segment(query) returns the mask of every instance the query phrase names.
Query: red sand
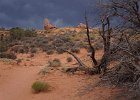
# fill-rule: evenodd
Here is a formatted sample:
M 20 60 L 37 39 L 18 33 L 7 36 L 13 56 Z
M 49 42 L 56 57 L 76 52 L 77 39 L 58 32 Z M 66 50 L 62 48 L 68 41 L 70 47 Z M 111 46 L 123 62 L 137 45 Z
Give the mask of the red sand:
M 92 76 L 90 76 L 82 74 L 69 75 L 65 73 L 63 73 L 59 70 L 57 70 L 44 76 L 38 74 L 38 72 L 42 69 L 45 64 L 47 64 L 47 61 L 51 59 L 58 58 L 61 60 L 63 67 L 71 65 L 75 63 L 76 62 L 68 63 L 66 62 L 66 58 L 71 55 L 66 54 L 62 54 L 62 55 L 55 54 L 51 56 L 48 56 L 44 53 L 37 53 L 34 58 L 29 58 L 29 55 L 23 54 L 25 55 L 18 55 L 18 58 L 23 58 L 22 64 L 21 62 L 20 65 L 15 64 L 7 64 L 0 61 L 0 100 L 109 100 L 110 95 L 113 95 L 118 92 L 118 89 L 114 89 L 107 87 L 94 87 L 99 80 L 100 80 L 98 75 Z M 40 80 L 45 81 L 51 85 L 52 87 L 51 91 L 44 93 L 34 94 L 32 91 L 31 87 L 32 83 L 37 80 Z M 85 60 L 90 58 L 86 58 L 86 52 L 84 49 L 80 51 L 82 53 L 77 55 L 83 59 L 81 60 Z M 98 51 L 97 56 L 96 54 L 97 59 L 100 59 L 102 55 L 102 51 Z M 87 64 L 91 61 L 90 60 L 86 62 Z

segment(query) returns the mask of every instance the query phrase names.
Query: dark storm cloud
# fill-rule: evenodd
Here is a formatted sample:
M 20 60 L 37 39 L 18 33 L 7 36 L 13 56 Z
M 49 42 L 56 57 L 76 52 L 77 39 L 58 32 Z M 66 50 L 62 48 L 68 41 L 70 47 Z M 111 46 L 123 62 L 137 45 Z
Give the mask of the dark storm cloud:
M 60 26 L 65 26 L 69 25 L 71 26 L 76 25 L 81 22 L 82 22 L 84 13 L 84 10 L 89 8 L 89 6 L 94 5 L 96 0 L 0 0 L 0 26 L 7 27 L 16 27 L 14 26 L 30 27 L 41 28 L 43 23 L 43 19 L 46 18 L 48 18 L 53 23 Z

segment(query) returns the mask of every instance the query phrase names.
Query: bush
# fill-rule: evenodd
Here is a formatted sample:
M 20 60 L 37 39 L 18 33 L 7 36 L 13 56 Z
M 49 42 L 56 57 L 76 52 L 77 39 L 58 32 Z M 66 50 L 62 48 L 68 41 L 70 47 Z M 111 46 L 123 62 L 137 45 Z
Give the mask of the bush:
M 37 49 L 35 48 L 31 48 L 30 52 L 32 53 L 36 53 L 37 51 Z
M 52 45 L 44 44 L 46 45 L 42 46 L 42 50 L 45 52 L 49 51 L 54 50 L 54 46 Z
M 72 60 L 72 57 L 68 57 L 67 60 L 67 62 L 72 62 L 73 58 Z
M 19 48 L 19 51 L 17 52 L 21 53 L 25 53 L 24 48 L 23 47 Z
M 8 50 L 7 49 L 6 43 L 5 43 L 1 41 L 0 42 L 0 52 L 4 52 Z
M 51 55 L 55 52 L 53 50 L 50 50 L 46 51 L 48 55 Z
M 37 81 L 32 84 L 32 89 L 35 90 L 33 91 L 37 93 L 47 91 L 49 87 L 49 85 L 45 82 Z
M 26 31 L 25 29 L 24 36 L 27 37 L 33 37 L 37 36 L 37 32 L 36 34 L 35 30 L 31 29 L 27 29 Z
M 55 58 L 54 60 L 49 62 L 49 67 L 60 67 L 61 65 L 61 63 L 59 59 Z
M 80 53 L 80 49 L 78 48 L 73 48 L 72 47 L 71 52 L 76 53 Z
M 0 53 L 0 58 L 5 58 L 12 59 L 16 59 L 17 58 L 15 54 L 13 53 Z
M 57 48 L 56 50 L 58 54 L 63 54 L 65 51 L 64 52 L 63 48 Z
M 11 47 L 10 51 L 12 51 L 16 53 L 28 53 L 29 51 L 29 50 L 28 46 L 18 45 L 14 45 L 16 46 Z
M 49 67 L 47 64 L 45 67 L 44 65 L 44 68 L 40 70 L 39 74 L 45 75 L 48 74 L 52 69 L 53 71 L 53 67 Z
M 36 36 L 36 32 L 33 30 L 28 30 L 30 29 L 26 30 L 19 27 L 17 27 L 15 28 L 10 29 L 10 39 L 13 40 L 19 40 L 23 38 L 24 37 L 32 37 Z
M 18 59 L 16 60 L 17 64 L 20 64 L 22 61 L 22 59 Z

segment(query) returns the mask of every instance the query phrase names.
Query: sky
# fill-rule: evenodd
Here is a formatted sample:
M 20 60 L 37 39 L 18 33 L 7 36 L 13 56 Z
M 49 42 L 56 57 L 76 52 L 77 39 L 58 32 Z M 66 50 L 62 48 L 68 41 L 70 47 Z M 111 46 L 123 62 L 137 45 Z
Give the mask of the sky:
M 13 27 L 17 27 L 17 26 L 21 27 L 32 28 L 39 28 L 39 29 L 43 28 L 43 20 L 46 18 L 48 18 L 52 24 L 53 24 L 59 27 L 72 26 L 77 26 L 79 23 L 84 21 L 84 13 L 86 8 L 86 10 L 90 9 L 91 6 L 93 10 L 93 13 L 96 13 L 96 9 L 94 9 L 96 4 L 95 2 L 98 0 L 0 0 L 0 27 L 9 27 L 7 28 Z

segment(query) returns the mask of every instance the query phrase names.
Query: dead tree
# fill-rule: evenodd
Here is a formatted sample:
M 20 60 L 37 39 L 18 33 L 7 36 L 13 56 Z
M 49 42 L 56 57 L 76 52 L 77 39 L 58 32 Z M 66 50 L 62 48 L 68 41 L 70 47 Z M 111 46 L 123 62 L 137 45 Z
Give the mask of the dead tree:
M 99 32 L 103 40 L 104 50 L 104 54 L 99 65 L 97 66 L 100 74 L 102 68 L 104 72 L 106 71 L 109 59 L 110 55 L 110 51 L 111 53 L 110 49 L 111 41 L 110 43 L 111 37 L 111 35 L 112 31 L 111 33 L 112 30 L 110 26 L 110 20 L 108 16 L 103 18 L 102 17 L 101 22 L 102 26 L 100 31 Z
M 95 50 L 91 43 L 90 37 L 89 33 L 90 35 L 89 28 L 88 21 L 86 13 L 85 14 L 86 29 L 88 31 L 86 32 L 88 39 L 88 41 L 90 48 L 92 51 L 91 57 L 93 62 L 95 66 L 98 64 L 96 59 L 95 56 Z
M 73 56 L 79 64 L 80 67 L 88 67 L 79 59 L 81 58 L 79 58 L 73 53 L 66 50 L 62 50 Z
M 121 22 L 123 21 L 125 24 L 125 26 L 129 27 L 130 29 L 130 27 L 136 29 L 140 28 L 140 8 L 139 6 L 140 0 L 110 0 L 109 4 L 108 4 L 104 6 L 112 12 L 110 13 L 114 13 L 115 15 L 115 17 L 121 18 L 122 21 Z

